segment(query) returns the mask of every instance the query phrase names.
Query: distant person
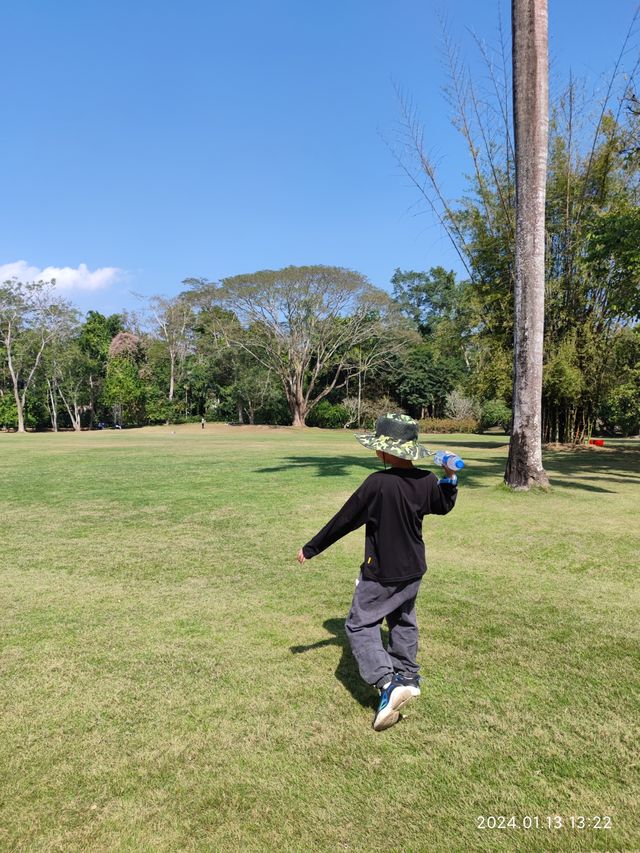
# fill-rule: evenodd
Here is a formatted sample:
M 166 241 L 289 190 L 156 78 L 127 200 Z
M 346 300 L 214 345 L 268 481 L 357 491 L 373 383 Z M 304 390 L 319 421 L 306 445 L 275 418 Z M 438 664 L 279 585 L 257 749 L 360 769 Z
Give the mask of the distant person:
M 204 430 L 206 422 L 204 417 L 202 417 L 201 420 L 201 429 Z
M 376 471 L 367 478 L 332 519 L 298 552 L 297 558 L 300 563 L 317 555 L 346 534 L 366 524 L 364 557 L 345 627 L 347 636 L 362 678 L 380 691 L 380 699 L 372 727 L 378 731 L 388 728 L 400 720 L 399 710 L 412 698 L 420 695 L 419 667 L 417 662 L 418 636 L 415 602 L 422 578 L 427 568 L 422 533 L 422 519 L 427 514 L 445 515 L 454 507 L 457 495 L 457 475 L 445 467 L 446 476 L 438 480 L 434 473 L 414 467 L 412 462 L 429 454 L 418 442 L 418 424 L 407 415 L 387 414 L 377 419 L 375 434 L 355 435 L 363 445 L 374 450 L 385 465 L 385 471 Z M 380 628 L 385 619 L 389 630 L 388 647 L 384 648 Z

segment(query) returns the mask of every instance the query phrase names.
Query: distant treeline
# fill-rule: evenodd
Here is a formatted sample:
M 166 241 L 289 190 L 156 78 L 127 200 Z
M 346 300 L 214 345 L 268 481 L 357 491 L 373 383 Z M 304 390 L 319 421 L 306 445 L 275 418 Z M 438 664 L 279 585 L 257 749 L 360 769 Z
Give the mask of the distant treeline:
M 138 312 L 105 316 L 93 310 L 83 317 L 59 297 L 51 283 L 5 282 L 0 288 L 0 427 L 7 429 L 89 429 L 199 420 L 329 427 L 371 427 L 380 412 L 397 409 L 422 419 L 428 431 L 468 431 L 498 427 L 508 432 L 510 417 L 511 369 L 510 312 L 507 293 L 492 293 L 483 282 L 461 281 L 440 266 L 425 272 L 395 270 L 390 294 L 372 286 L 361 274 L 340 268 L 319 266 L 256 272 L 215 283 L 188 279 L 178 297 L 147 299 Z M 563 327 L 556 314 L 562 313 L 551 291 L 544 399 L 545 439 L 565 441 L 581 440 L 591 429 L 626 435 L 640 430 L 640 329 L 617 309 L 618 317 L 605 323 L 594 322 L 592 309 L 578 302 Z

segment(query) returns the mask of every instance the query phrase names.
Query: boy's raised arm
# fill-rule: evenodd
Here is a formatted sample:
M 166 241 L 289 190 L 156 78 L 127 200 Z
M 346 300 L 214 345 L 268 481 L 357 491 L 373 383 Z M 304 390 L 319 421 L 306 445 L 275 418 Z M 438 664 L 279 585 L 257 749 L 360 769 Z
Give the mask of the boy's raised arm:
M 334 516 L 298 553 L 298 559 L 300 563 L 317 555 L 348 533 L 355 530 L 365 523 L 367 516 L 367 506 L 364 494 L 364 482 L 351 496 L 343 506 Z

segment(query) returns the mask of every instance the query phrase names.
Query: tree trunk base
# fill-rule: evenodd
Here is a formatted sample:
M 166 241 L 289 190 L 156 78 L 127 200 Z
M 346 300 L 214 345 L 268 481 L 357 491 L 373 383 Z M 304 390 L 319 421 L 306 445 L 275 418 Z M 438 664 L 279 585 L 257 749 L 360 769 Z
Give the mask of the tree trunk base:
M 505 478 L 505 483 L 511 491 L 520 492 L 535 490 L 538 490 L 546 492 L 550 490 L 550 484 L 546 474 L 543 470 L 542 474 L 545 476 L 538 478 L 531 478 L 526 485 L 513 485 L 508 483 Z
M 295 405 L 290 404 L 290 406 L 292 417 L 292 426 L 296 428 L 304 428 L 306 425 L 305 421 L 306 417 L 306 412 L 302 409 Z
M 532 489 L 549 490 L 550 485 L 547 473 L 537 459 L 538 454 L 533 453 L 525 435 L 520 433 L 514 433 L 511 438 L 507 465 L 504 480 L 505 484 L 514 491 L 527 491 Z

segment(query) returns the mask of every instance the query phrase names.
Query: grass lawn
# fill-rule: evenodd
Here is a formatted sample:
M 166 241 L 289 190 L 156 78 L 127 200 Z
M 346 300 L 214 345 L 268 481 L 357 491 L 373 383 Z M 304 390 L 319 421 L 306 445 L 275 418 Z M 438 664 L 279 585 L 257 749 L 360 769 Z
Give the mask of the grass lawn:
M 456 449 L 467 461 L 456 509 L 448 516 L 424 520 L 429 568 L 419 598 L 424 687 L 402 723 L 381 734 L 371 730 L 374 693 L 359 681 L 342 628 L 362 553 L 363 532 L 359 530 L 301 568 L 294 555 L 379 463 L 345 431 L 185 426 L 75 435 L 0 435 L 0 666 L 0 851 L 465 851 L 627 851 L 640 849 L 638 763 L 638 592 L 640 443 L 617 441 L 600 451 L 546 454 L 545 463 L 554 487 L 550 494 L 511 494 L 500 485 L 508 443 L 502 436 L 427 437 L 427 446 Z M 477 829 L 478 816 L 532 817 L 532 828 Z M 570 829 L 569 818 L 611 816 L 611 829 Z M 563 817 L 565 829 L 548 829 L 546 817 Z

